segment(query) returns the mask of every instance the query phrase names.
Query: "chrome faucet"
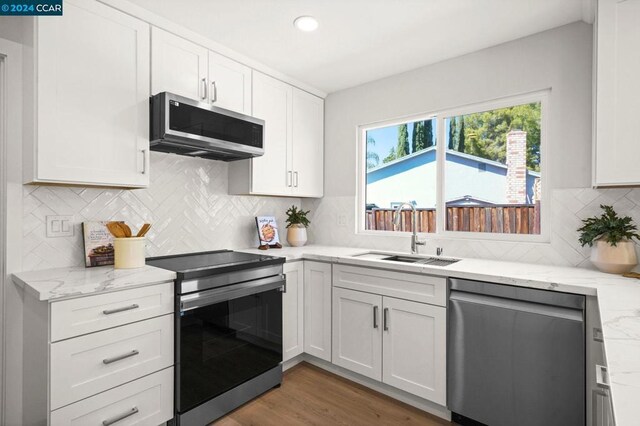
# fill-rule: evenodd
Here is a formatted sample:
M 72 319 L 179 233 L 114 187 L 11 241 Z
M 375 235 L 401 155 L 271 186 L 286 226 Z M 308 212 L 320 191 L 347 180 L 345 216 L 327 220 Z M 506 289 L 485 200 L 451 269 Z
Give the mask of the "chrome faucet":
M 427 244 L 424 240 L 419 240 L 417 234 L 417 212 L 415 206 L 410 203 L 406 202 L 399 205 L 395 212 L 394 225 L 397 229 L 400 223 L 401 216 L 400 214 L 404 206 L 410 207 L 412 211 L 412 225 L 411 248 L 411 254 L 418 254 L 418 246 Z

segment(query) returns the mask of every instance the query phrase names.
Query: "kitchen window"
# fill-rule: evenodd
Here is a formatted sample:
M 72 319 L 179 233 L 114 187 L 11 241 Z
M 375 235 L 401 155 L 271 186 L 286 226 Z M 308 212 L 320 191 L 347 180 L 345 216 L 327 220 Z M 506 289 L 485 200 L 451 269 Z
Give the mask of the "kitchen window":
M 395 210 L 405 202 L 415 207 L 417 232 L 499 239 L 515 239 L 538 240 L 544 237 L 545 177 L 544 158 L 546 154 L 544 118 L 548 102 L 548 92 L 544 91 L 410 118 L 362 126 L 360 132 L 359 232 L 371 233 L 412 232 L 411 208 L 406 207 L 402 212 L 399 226 L 394 226 Z

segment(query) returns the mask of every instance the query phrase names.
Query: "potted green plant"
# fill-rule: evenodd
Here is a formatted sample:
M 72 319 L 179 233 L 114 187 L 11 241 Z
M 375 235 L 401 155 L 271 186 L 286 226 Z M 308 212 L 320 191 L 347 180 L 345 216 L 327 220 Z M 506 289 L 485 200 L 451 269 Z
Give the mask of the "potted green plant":
M 307 241 L 307 235 L 306 228 L 309 226 L 310 222 L 307 216 L 310 212 L 301 210 L 303 209 L 298 209 L 294 204 L 286 211 L 287 217 L 287 240 L 290 245 L 296 247 L 305 245 Z
M 627 273 L 637 265 L 637 259 L 633 239 L 640 240 L 640 236 L 637 232 L 637 228 L 631 217 L 619 217 L 612 206 L 600 205 L 604 212 L 601 216 L 596 216 L 583 220 L 583 226 L 577 230 L 581 233 L 579 240 L 583 247 L 588 244 L 592 248 L 590 261 L 601 271 L 611 273 Z

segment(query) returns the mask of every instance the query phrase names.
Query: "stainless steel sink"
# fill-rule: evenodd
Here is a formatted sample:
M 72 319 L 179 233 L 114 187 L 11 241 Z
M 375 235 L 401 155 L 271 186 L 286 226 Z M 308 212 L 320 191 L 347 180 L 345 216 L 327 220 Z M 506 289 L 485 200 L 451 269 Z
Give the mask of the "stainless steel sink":
M 433 266 L 446 266 L 450 265 L 459 261 L 461 259 L 453 259 L 434 257 L 415 257 L 409 256 L 396 255 L 392 256 L 386 257 L 380 259 L 380 260 L 396 262 L 410 263 L 417 264 Z

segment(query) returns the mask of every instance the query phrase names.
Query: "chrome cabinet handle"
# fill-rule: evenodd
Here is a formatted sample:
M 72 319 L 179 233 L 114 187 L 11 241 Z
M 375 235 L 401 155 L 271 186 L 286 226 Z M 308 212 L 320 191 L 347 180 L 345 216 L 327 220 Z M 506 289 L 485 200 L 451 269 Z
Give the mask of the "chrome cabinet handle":
M 294 178 L 294 187 L 298 187 L 298 173 L 296 170 L 293 174 Z
M 207 80 L 206 78 L 202 78 L 201 83 L 202 81 L 202 94 L 201 98 L 202 100 L 206 100 L 208 96 L 207 90 L 208 90 Z
M 139 412 L 138 408 L 137 407 L 133 407 L 130 411 L 127 412 L 113 417 L 102 422 L 103 426 L 109 426 L 114 424 Z
M 378 328 L 378 323 L 377 319 L 378 313 L 378 307 L 377 305 L 373 307 L 373 328 L 376 329 Z
M 214 103 L 217 101 L 217 86 L 215 81 L 213 81 L 211 82 L 212 90 L 212 98 L 211 102 Z
M 139 308 L 139 304 L 132 304 L 132 305 L 116 308 L 107 310 L 103 310 L 103 315 L 108 315 L 116 313 L 135 309 Z
M 144 174 L 146 174 L 147 170 L 147 149 L 143 149 L 141 150 L 143 157 L 143 165 L 141 173 Z
M 117 361 L 119 361 L 139 354 L 139 350 L 132 350 L 131 352 L 124 354 L 105 359 L 103 360 L 103 364 L 107 365 Z
M 287 174 L 287 185 L 288 187 L 292 187 L 292 171 L 288 171 Z
M 388 308 L 384 308 L 383 313 L 383 329 L 384 331 L 388 331 L 389 330 L 388 326 L 389 322 L 388 316 L 389 312 L 389 310 Z
M 605 389 L 609 389 L 610 387 L 608 376 L 607 367 L 605 366 L 600 365 L 596 364 L 596 383 L 598 387 Z

